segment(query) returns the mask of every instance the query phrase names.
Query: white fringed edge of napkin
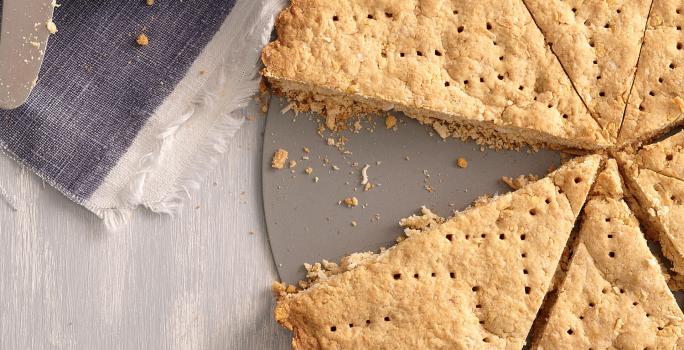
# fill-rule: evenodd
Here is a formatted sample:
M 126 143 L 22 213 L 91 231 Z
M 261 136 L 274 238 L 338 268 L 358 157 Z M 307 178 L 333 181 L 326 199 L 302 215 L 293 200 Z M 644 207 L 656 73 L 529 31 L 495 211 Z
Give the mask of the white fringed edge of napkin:
M 144 206 L 154 212 L 172 214 L 176 212 L 189 197 L 190 192 L 196 190 L 209 171 L 215 167 L 221 154 L 226 151 L 228 142 L 245 121 L 236 113 L 243 109 L 258 90 L 261 49 L 270 39 L 276 15 L 287 5 L 287 0 L 239 0 L 220 29 L 191 67 L 185 77 L 157 110 L 140 132 L 133 143 L 98 189 L 84 205 L 104 220 L 106 226 L 110 229 L 116 229 L 126 224 L 137 206 Z

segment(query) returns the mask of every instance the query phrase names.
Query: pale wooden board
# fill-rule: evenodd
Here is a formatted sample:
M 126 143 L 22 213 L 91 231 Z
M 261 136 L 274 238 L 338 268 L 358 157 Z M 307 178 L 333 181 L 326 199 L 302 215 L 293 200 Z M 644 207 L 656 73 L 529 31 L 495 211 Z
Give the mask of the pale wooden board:
M 229 151 L 178 217 L 159 216 L 144 212 L 136 214 L 129 227 L 117 233 L 107 233 L 99 219 L 70 201 L 4 156 L 0 156 L 0 185 L 22 194 L 16 213 L 0 201 L 0 349 L 288 349 L 290 341 L 288 333 L 273 321 L 270 285 L 277 277 L 264 226 L 261 201 L 260 170 L 263 116 L 256 121 L 246 123 L 233 140 Z

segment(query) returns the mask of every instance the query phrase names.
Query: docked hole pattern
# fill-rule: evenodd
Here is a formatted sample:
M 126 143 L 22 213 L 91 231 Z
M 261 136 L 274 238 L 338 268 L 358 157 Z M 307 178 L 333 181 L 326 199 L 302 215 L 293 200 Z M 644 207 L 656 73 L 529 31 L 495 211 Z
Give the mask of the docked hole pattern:
M 486 325 L 485 311 L 487 307 L 487 302 L 482 285 L 475 284 L 463 286 L 464 279 L 457 273 L 461 269 L 451 266 L 444 266 L 444 268 L 422 269 L 400 268 L 387 274 L 387 277 L 395 288 L 407 288 L 414 289 L 424 285 L 448 283 L 444 285 L 454 288 L 469 288 L 472 295 L 472 307 L 480 325 Z M 498 232 L 476 233 L 467 233 L 454 231 L 441 233 L 443 238 L 442 244 L 454 245 L 454 249 L 458 249 L 460 244 L 475 244 L 479 247 L 489 244 L 510 244 L 519 248 L 519 268 L 517 278 L 522 282 L 518 293 L 533 297 L 538 294 L 531 279 L 534 273 L 535 266 L 531 266 L 528 260 L 526 245 L 534 236 L 534 231 L 525 232 L 503 231 Z M 330 325 L 328 330 L 333 333 L 345 329 L 362 329 L 375 323 L 385 324 L 393 321 L 392 315 L 377 314 L 365 320 L 341 320 L 338 324 Z M 555 202 L 554 194 L 539 198 L 539 203 L 534 207 L 527 210 L 531 217 L 540 215 L 547 210 L 544 206 L 548 206 Z M 482 339 L 490 342 L 496 339 L 491 335 L 487 334 Z M 499 218 L 496 223 L 505 224 L 505 220 Z M 529 220 L 538 220 L 536 217 Z M 521 208 L 523 214 L 526 210 Z
M 654 50 L 656 46 L 659 47 L 659 57 L 657 64 L 649 62 L 644 63 L 652 69 L 654 73 L 658 73 L 657 81 L 648 82 L 650 86 L 647 85 L 643 95 L 638 102 L 637 110 L 641 113 L 652 113 L 654 108 L 670 101 L 675 96 L 665 93 L 673 88 L 662 84 L 677 84 L 682 74 L 681 67 L 683 63 L 684 53 L 684 38 L 678 33 L 679 38 L 672 41 L 666 40 L 668 42 L 653 41 L 644 43 L 644 50 Z M 674 15 L 678 23 L 673 24 L 676 31 L 681 32 L 684 19 L 684 15 L 681 8 L 676 8 Z M 668 49 L 660 48 L 663 45 Z M 664 59 L 668 60 L 663 62 Z
M 386 315 L 377 319 L 377 320 L 369 318 L 359 323 L 349 323 L 341 326 L 350 329 L 368 327 L 375 323 L 388 323 L 392 322 L 392 318 L 390 315 Z M 341 329 L 339 325 L 331 325 L 329 328 L 330 333 L 334 333 L 340 331 Z
M 603 318 L 607 314 L 603 314 L 598 306 L 600 299 L 604 298 L 611 300 L 617 297 L 618 298 L 623 299 L 619 302 L 624 305 L 630 305 L 635 308 L 641 305 L 638 300 L 630 300 L 631 296 L 627 292 L 625 288 L 616 286 L 606 285 L 600 289 L 600 294 L 595 295 L 593 299 L 589 299 L 583 312 L 576 316 L 582 325 L 583 323 L 588 322 L 587 328 L 595 327 L 596 320 L 587 320 L 587 315 L 594 315 L 594 317 L 598 316 L 604 322 Z M 568 323 L 566 330 L 567 337 L 576 335 L 578 329 L 569 324 Z M 664 326 L 655 324 L 654 331 L 659 331 L 664 329 Z M 645 318 L 650 318 L 651 314 L 647 311 L 642 311 Z M 616 318 L 612 323 L 618 322 L 618 318 Z M 639 349 L 648 349 L 648 347 L 643 347 Z M 585 328 L 581 325 L 580 329 Z M 609 325 L 611 322 L 608 321 Z

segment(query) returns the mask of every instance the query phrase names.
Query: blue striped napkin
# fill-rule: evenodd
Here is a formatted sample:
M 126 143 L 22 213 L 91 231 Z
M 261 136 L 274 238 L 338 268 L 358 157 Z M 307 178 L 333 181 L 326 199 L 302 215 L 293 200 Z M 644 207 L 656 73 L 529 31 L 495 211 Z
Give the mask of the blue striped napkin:
M 111 226 L 121 225 L 135 207 L 143 205 L 157 212 L 171 212 L 177 208 L 187 190 L 201 179 L 202 174 L 223 149 L 223 143 L 241 126 L 242 118 L 234 115 L 258 89 L 258 69 L 260 49 L 269 39 L 275 15 L 285 5 L 283 0 L 157 0 L 153 6 L 147 6 L 144 0 L 66 0 L 55 11 L 54 21 L 59 31 L 50 38 L 38 83 L 26 104 L 16 110 L 0 111 L 0 149 L 31 170 L 72 200 L 100 216 Z M 136 45 L 136 37 L 142 32 L 149 38 L 149 46 Z

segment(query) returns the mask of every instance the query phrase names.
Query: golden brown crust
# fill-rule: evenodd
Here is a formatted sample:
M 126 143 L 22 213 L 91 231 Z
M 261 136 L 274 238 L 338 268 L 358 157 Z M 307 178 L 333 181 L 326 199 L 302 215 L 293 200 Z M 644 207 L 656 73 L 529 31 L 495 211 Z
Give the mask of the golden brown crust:
M 416 118 L 428 118 L 455 126 L 478 126 L 494 130 L 501 134 L 520 135 L 531 144 L 550 144 L 570 148 L 594 149 L 610 145 L 607 135 L 590 115 L 554 55 L 545 45 L 543 36 L 522 3 L 516 0 L 489 2 L 466 0 L 451 2 L 432 0 L 401 0 L 397 1 L 365 0 L 341 2 L 317 0 L 295 0 L 290 7 L 279 15 L 277 23 L 278 40 L 268 45 L 261 56 L 266 66 L 262 73 L 288 95 L 298 93 L 310 94 L 306 102 L 332 100 L 324 112 L 334 118 L 361 111 L 396 109 Z
M 636 161 L 639 167 L 649 169 L 664 175 L 684 180 L 684 131 L 677 134 L 666 139 L 660 142 L 643 147 L 638 153 Z
M 551 280 L 577 215 L 593 181 L 601 160 L 600 156 L 591 156 L 570 162 L 549 176 L 518 191 L 499 197 L 456 216 L 444 223 L 421 233 L 414 234 L 389 250 L 351 270 L 316 283 L 308 289 L 295 294 L 281 294 L 276 307 L 277 321 L 293 331 L 293 347 L 300 349 L 341 349 L 364 348 L 382 349 L 421 348 L 469 348 L 486 346 L 493 348 L 520 348 L 523 344 Z
M 641 143 L 654 138 L 684 122 L 684 113 L 680 108 L 677 101 L 684 97 L 684 62 L 682 58 L 682 45 L 684 41 L 681 2 L 676 0 L 654 0 L 645 35 L 635 79 L 619 138 L 619 144 Z
M 635 0 L 595 1 L 568 1 L 524 0 L 548 42 L 552 43 L 552 49 L 560 61 L 586 105 L 604 129 L 608 131 L 614 141 L 617 137 L 636 68 L 651 1 Z
M 684 317 L 668 287 L 657 260 L 651 253 L 639 228 L 638 222 L 622 199 L 622 185 L 615 161 L 611 159 L 604 170 L 597 178 L 592 194 L 583 211 L 583 220 L 578 238 L 579 242 L 546 324 L 533 345 L 533 349 L 602 349 L 606 348 L 629 349 L 671 349 L 684 347 Z
M 674 286 L 680 285 L 684 278 L 684 181 L 672 176 L 668 176 L 644 167 L 637 156 L 620 153 L 619 158 L 625 178 L 631 193 L 635 198 L 638 204 L 637 213 L 651 233 L 660 243 L 663 253 L 673 264 L 672 272 L 676 273 Z

